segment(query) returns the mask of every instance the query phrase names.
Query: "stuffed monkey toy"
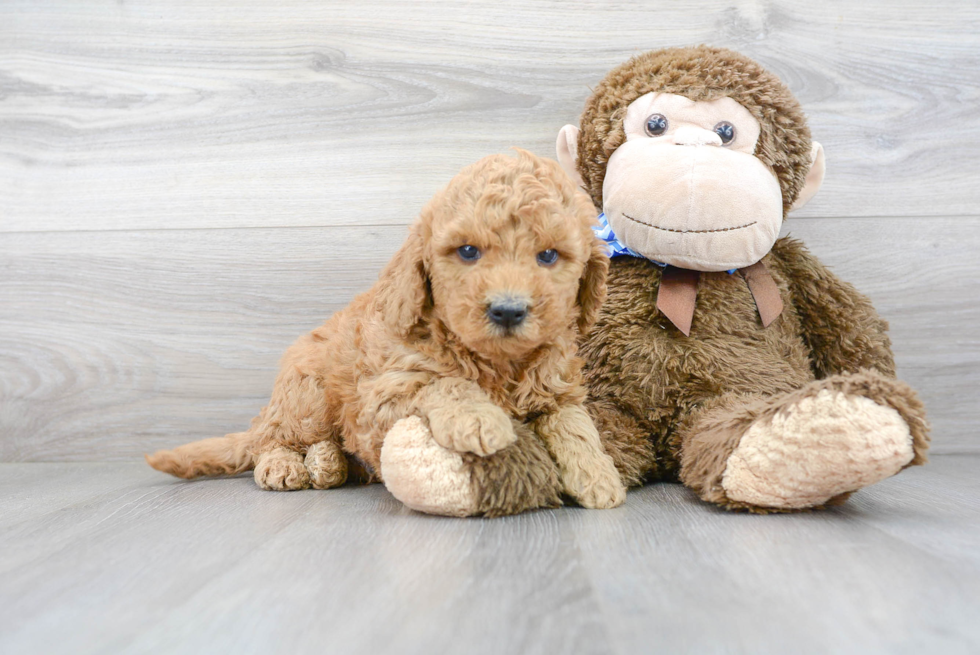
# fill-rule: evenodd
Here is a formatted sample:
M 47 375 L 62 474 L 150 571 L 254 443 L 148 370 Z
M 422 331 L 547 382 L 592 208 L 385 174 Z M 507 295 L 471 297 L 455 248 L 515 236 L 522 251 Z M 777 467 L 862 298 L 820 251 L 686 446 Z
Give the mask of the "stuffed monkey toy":
M 557 142 L 558 160 L 594 201 L 611 255 L 607 299 L 594 328 L 583 341 L 590 412 L 625 484 L 677 478 L 706 501 L 728 508 L 759 512 L 792 511 L 838 504 L 853 492 L 925 461 L 929 435 L 922 405 L 911 388 L 897 380 L 886 325 L 866 297 L 828 271 L 798 240 L 777 237 L 787 212 L 804 204 L 819 188 L 825 169 L 823 148 L 811 139 L 803 112 L 786 85 L 755 62 L 735 52 L 702 46 L 645 52 L 611 71 L 587 100 L 579 128 L 564 126 Z

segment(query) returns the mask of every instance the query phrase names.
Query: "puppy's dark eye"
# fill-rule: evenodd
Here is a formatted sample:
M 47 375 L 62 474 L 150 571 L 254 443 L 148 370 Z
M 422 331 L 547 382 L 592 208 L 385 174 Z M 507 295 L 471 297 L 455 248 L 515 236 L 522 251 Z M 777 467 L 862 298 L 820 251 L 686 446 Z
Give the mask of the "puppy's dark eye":
M 661 114 L 653 114 L 647 118 L 645 125 L 645 131 L 650 136 L 660 136 L 664 134 L 668 127 L 668 121 L 666 117 Z
M 735 128 L 731 123 L 724 121 L 714 126 L 714 131 L 721 139 L 723 145 L 728 145 L 735 139 Z
M 538 253 L 536 257 L 539 264 L 546 266 L 553 265 L 558 260 L 559 256 L 558 252 L 553 249 L 548 249 Z
M 463 245 L 457 249 L 457 253 L 462 260 L 466 262 L 474 262 L 481 257 L 481 252 L 477 247 L 470 245 Z

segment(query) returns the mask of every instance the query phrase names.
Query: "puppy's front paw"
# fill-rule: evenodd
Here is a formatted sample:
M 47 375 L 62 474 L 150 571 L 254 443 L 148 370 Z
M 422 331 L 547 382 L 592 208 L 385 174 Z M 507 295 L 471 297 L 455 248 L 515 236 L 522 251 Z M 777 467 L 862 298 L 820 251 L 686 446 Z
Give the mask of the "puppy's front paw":
M 565 488 L 567 493 L 571 496 L 583 507 L 590 509 L 609 509 L 619 506 L 625 501 L 626 491 L 614 467 L 611 471 L 601 471 L 598 475 L 580 476 L 570 481 L 566 480 Z
M 255 483 L 264 490 L 287 491 L 305 489 L 310 486 L 310 475 L 304 463 L 303 456 L 297 452 L 283 447 L 279 447 L 261 454 L 257 458 L 254 474 Z
M 311 445 L 308 450 L 304 460 L 304 464 L 309 474 L 311 485 L 316 489 L 327 489 L 343 485 L 347 478 L 348 470 L 346 457 L 338 444 L 328 439 Z
M 459 452 L 471 452 L 481 456 L 490 455 L 514 443 L 517 438 L 509 417 L 500 407 L 489 403 L 479 403 L 470 405 L 453 405 L 430 411 L 428 416 L 433 438 L 437 443 L 445 448 Z

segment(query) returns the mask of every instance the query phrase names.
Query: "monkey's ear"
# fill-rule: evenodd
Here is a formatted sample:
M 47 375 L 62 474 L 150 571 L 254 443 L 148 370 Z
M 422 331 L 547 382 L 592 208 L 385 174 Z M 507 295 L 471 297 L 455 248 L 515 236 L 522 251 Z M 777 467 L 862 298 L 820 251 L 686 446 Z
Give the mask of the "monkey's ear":
M 824 150 L 820 143 L 813 141 L 811 152 L 811 165 L 803 186 L 789 211 L 793 211 L 802 207 L 814 196 L 819 189 L 824 179 L 826 168 Z
M 430 284 L 423 249 L 423 239 L 420 233 L 420 227 L 417 223 L 412 228 L 407 240 L 380 274 L 375 301 L 375 306 L 380 312 L 389 331 L 402 338 L 407 337 L 412 328 L 425 318 L 432 305 Z
M 585 189 L 585 183 L 578 170 L 578 155 L 577 151 L 579 132 L 579 128 L 570 124 L 564 126 L 560 131 L 558 136 L 556 145 L 557 153 L 557 158 L 562 168 L 576 184 L 580 188 Z
M 580 315 L 577 323 L 580 334 L 587 334 L 598 317 L 600 308 L 606 297 L 607 287 L 606 281 L 609 264 L 609 259 L 605 245 L 596 239 L 592 246 L 591 256 L 586 265 L 581 279 L 577 298 L 580 311 Z

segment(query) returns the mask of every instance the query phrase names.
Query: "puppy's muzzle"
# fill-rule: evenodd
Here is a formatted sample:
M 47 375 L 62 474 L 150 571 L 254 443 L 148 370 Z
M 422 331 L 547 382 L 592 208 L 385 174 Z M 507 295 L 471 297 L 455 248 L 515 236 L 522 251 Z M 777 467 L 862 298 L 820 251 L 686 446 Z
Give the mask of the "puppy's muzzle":
M 502 327 L 506 330 L 510 330 L 520 325 L 526 318 L 528 314 L 528 303 L 513 299 L 507 299 L 490 303 L 487 309 L 487 316 L 490 321 L 495 324 Z

